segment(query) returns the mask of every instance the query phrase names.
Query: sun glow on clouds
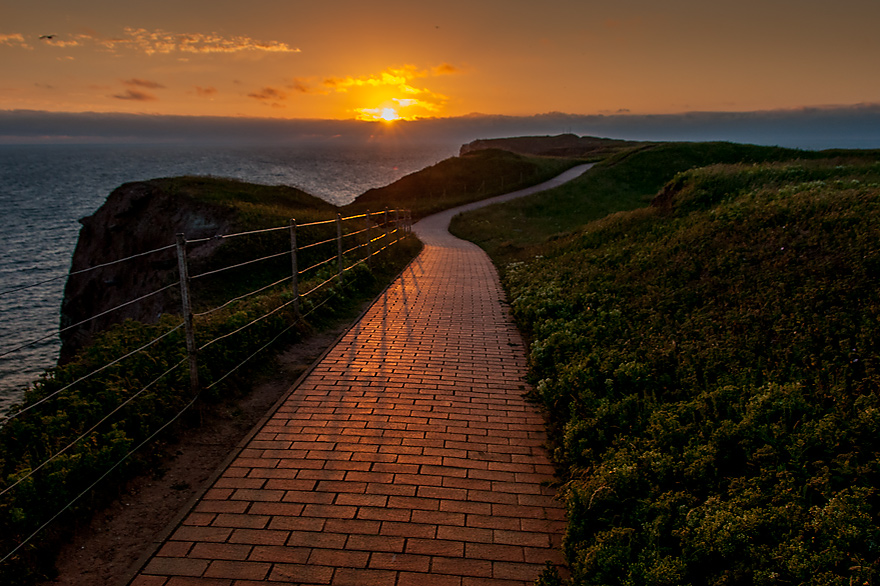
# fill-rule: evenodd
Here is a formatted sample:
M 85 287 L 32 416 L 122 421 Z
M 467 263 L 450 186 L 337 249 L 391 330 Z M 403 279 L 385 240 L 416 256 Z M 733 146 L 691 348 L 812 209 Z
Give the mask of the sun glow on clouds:
M 358 120 L 377 121 L 413 120 L 440 113 L 448 101 L 448 97 L 424 87 L 416 87 L 415 80 L 425 78 L 456 73 L 457 69 L 448 63 L 429 70 L 420 69 L 413 65 L 389 68 L 379 73 L 357 77 L 331 78 L 324 80 L 323 85 L 330 92 L 349 94 L 351 103 L 356 104 L 368 104 L 368 106 L 355 107 L 350 110 Z

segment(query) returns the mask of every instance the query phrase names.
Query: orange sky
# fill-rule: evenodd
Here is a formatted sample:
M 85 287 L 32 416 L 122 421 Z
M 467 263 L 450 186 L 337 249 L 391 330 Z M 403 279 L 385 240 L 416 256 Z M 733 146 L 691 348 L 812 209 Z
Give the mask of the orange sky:
M 30 0 L 4 3 L 0 11 L 0 110 L 20 109 L 297 118 L 444 117 L 474 113 L 525 115 L 555 111 L 577 114 L 628 112 L 640 114 L 698 111 L 743 111 L 880 102 L 880 38 L 875 29 L 880 20 L 878 0 L 747 0 L 712 2 L 692 0 L 591 2 L 583 0 L 482 0 L 430 2 L 327 0 L 155 0 L 133 3 L 110 0 Z

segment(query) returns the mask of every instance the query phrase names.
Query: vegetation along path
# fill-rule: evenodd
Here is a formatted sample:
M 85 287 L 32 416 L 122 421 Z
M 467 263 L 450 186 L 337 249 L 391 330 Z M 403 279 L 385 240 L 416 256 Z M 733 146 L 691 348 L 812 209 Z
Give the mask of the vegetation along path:
M 553 475 L 544 451 L 544 421 L 535 408 L 524 400 L 526 359 L 522 342 L 505 308 L 496 270 L 482 250 L 447 233 L 452 210 L 422 220 L 414 227 L 426 249 L 286 397 L 141 567 L 131 584 L 141 586 L 285 584 L 474 586 L 480 584 L 531 584 L 549 561 L 559 565 L 564 512 L 546 483 Z M 545 189 L 584 173 L 583 165 L 548 183 L 481 204 Z

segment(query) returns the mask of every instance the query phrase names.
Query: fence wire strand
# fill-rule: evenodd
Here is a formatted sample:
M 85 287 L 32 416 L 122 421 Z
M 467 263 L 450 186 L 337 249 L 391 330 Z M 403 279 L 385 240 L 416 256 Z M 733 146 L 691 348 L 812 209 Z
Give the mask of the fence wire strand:
M 74 381 L 34 403 L 10 415 L 0 416 L 0 423 L 4 423 L 20 416 L 39 405 L 47 401 L 79 383 L 136 354 L 146 349 L 183 327 L 183 322 L 182 322 L 172 329 L 137 349 L 130 352 L 78 379 Z
M 345 234 L 344 237 L 348 237 L 358 235 L 365 232 L 373 228 L 364 228 L 359 230 Z
M 174 370 L 187 362 L 187 358 L 184 358 L 174 366 L 149 383 L 139 391 L 131 396 L 96 423 L 91 428 L 36 467 L 32 469 L 24 476 L 20 478 L 14 483 L 0 491 L 0 496 L 2 496 L 32 476 L 51 462 L 89 435 L 102 424 L 106 422 L 109 418 Z
M 298 251 L 300 251 L 315 247 L 326 244 L 336 241 L 336 236 L 332 238 L 328 239 L 318 242 L 313 243 L 303 246 L 298 247 Z
M 272 288 L 284 282 L 287 282 L 291 280 L 291 276 L 285 276 L 285 277 L 275 282 L 258 289 L 235 298 L 228 301 L 221 306 L 198 313 L 193 313 L 193 317 L 203 317 L 219 311 L 232 304 Z
M 201 351 L 213 344 L 217 342 L 232 336 L 249 327 L 276 313 L 282 309 L 296 302 L 295 298 L 286 302 L 273 310 L 262 316 L 253 320 L 247 324 L 233 331 L 216 338 L 206 343 L 197 349 Z
M 0 358 L 17 351 L 60 334 L 89 322 L 127 306 L 141 301 L 171 288 L 179 286 L 179 283 L 173 283 L 140 297 L 121 304 L 77 323 L 57 330 L 40 338 L 33 340 L 10 350 L 0 353 Z
M 300 275 L 304 274 L 307 272 L 334 261 L 338 258 L 334 256 L 315 264 L 303 270 L 299 270 L 298 273 Z
M 333 276 L 327 279 L 318 285 L 307 292 L 301 294 L 300 297 L 306 297 L 317 290 L 325 286 L 325 285 L 338 278 L 339 276 L 338 274 L 334 274 Z
M 347 255 L 354 251 L 358 250 L 365 246 L 364 244 L 358 244 L 353 247 L 343 252 L 343 256 Z
M 285 252 L 278 253 L 260 258 L 247 261 L 234 265 L 229 266 L 192 276 L 189 278 L 192 280 L 220 273 L 225 271 L 243 267 L 252 264 L 268 260 L 282 256 L 289 255 L 291 251 L 283 251 Z
M 121 259 L 70 272 L 66 274 L 51 278 L 32 284 L 0 292 L 0 296 L 31 288 L 54 281 L 89 272 L 101 268 L 110 266 L 159 252 L 174 248 L 176 245 L 167 246 L 137 254 Z
M 125 461 L 130 458 L 133 454 L 152 441 L 163 431 L 182 416 L 188 409 L 192 407 L 201 394 L 200 392 L 196 397 L 191 400 L 184 408 L 142 442 L 132 449 L 113 465 L 93 483 L 70 501 L 52 517 L 15 547 L 13 550 L 0 560 L 0 564 L 3 563 L 29 542 L 79 500 L 91 491 Z
M 223 235 L 219 238 L 225 239 L 258 234 L 267 233 L 284 230 L 288 230 L 290 226 L 280 226 L 278 227 L 255 230 L 231 234 Z
M 297 224 L 298 228 L 322 225 L 332 224 L 336 222 L 334 218 L 333 220 L 318 221 L 314 222 L 301 224 Z M 343 218 L 344 221 L 349 218 Z

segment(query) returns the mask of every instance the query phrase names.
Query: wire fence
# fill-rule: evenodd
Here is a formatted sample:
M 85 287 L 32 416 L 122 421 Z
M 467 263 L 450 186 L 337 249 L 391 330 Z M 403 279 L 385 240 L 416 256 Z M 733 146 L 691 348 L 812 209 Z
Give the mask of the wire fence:
M 124 430 L 138 425 L 150 427 L 135 434 L 145 438 L 137 444 L 110 441 L 108 452 L 115 456 L 90 469 L 96 479 L 83 490 L 81 477 L 72 499 L 63 499 L 53 512 L 44 511 L 36 530 L 22 537 L 0 560 L 0 566 L 18 554 L 43 530 L 195 404 L 202 395 L 222 383 L 333 298 L 330 285 L 402 239 L 411 231 L 411 214 L 406 210 L 385 211 L 299 224 L 292 218 L 289 225 L 191 240 L 179 233 L 174 244 L 70 273 L 79 276 L 101 267 L 143 260 L 153 255 L 176 250 L 177 280 L 47 335 L 1 351 L 0 358 L 14 355 L 25 348 L 152 297 L 177 293 L 181 315 L 160 320 L 152 337 L 128 347 L 119 346 L 118 356 L 106 357 L 100 364 L 88 360 L 66 380 L 46 376 L 39 396 L 33 395 L 0 417 L 0 423 L 7 432 L 27 416 L 52 401 L 63 410 L 70 390 L 88 383 L 99 389 L 124 386 L 137 359 L 150 364 L 153 374 L 145 385 L 122 392 L 120 401 L 105 403 L 103 412 L 89 411 L 88 418 L 71 427 L 78 430 L 55 447 L 36 454 L 27 452 L 27 466 L 0 480 L 0 513 L 27 505 L 27 498 L 15 499 L 16 490 L 33 490 L 41 474 L 57 474 L 58 468 L 97 450 L 97 430 Z M 177 386 L 178 402 L 184 405 L 160 421 L 131 421 L 130 404 L 166 385 Z M 192 262 L 188 255 L 193 246 L 214 240 L 243 244 L 230 247 L 223 266 Z M 200 366 L 220 355 L 236 359 L 224 372 L 209 371 L 207 380 L 200 382 Z M 239 340 L 250 330 L 283 315 L 270 334 L 261 331 L 256 349 Z M 149 352 L 160 345 L 172 359 L 158 359 Z M 0 296 L 38 286 L 45 281 L 0 292 Z M 23 535 L 24 526 L 2 527 Z M 244 310 L 239 309 L 246 300 L 254 301 Z M 194 265 L 202 272 L 189 274 Z M 190 392 L 179 390 L 181 382 Z

